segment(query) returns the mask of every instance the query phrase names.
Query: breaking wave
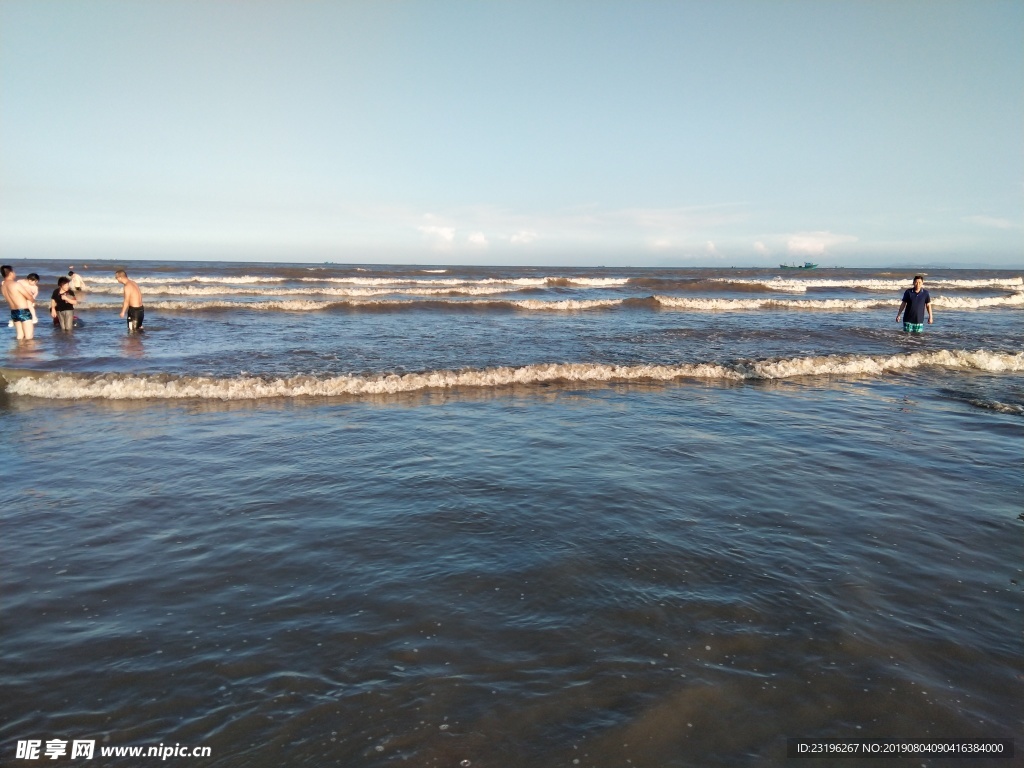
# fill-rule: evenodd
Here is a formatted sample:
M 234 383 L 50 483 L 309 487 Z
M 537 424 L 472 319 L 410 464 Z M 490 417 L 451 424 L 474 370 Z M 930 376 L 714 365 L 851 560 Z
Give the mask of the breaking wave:
M 597 278 L 562 276 L 546 276 L 515 278 L 423 278 L 394 276 L 390 277 L 302 277 L 292 278 L 280 276 L 204 276 L 196 275 L 178 278 L 169 277 L 165 275 L 133 278 L 137 283 L 149 286 L 148 292 L 188 293 L 188 288 L 197 289 L 195 284 L 214 286 L 231 286 L 235 293 L 245 292 L 243 287 L 247 285 L 257 286 L 267 283 L 298 282 L 316 284 L 332 284 L 371 287 L 391 287 L 404 293 L 406 288 L 421 288 L 444 287 L 475 289 L 487 289 L 499 287 L 508 290 L 549 286 L 610 288 L 623 286 L 630 282 L 630 278 Z M 94 292 L 121 292 L 121 286 L 111 277 L 95 277 L 88 281 Z M 444 273 L 448 270 L 419 270 L 424 273 Z M 109 291 L 95 286 L 110 286 Z
M 630 301 L 620 299 L 598 300 L 563 300 L 559 301 L 478 299 L 448 300 L 440 299 L 381 299 L 366 298 L 336 301 L 303 299 L 254 301 L 247 302 L 214 300 L 198 301 L 180 301 L 166 300 L 146 302 L 148 308 L 170 311 L 241 310 L 304 312 L 339 310 L 397 311 L 423 309 L 458 311 L 466 310 L 525 311 L 570 311 L 614 307 Z M 121 304 L 105 303 L 93 303 L 90 307 L 101 308 L 112 308 Z
M 164 275 L 162 276 L 151 276 L 131 277 L 135 282 L 141 284 L 182 283 L 204 283 L 238 285 L 287 282 L 289 278 L 278 276 L 245 275 L 239 276 L 205 276 L 195 275 L 187 277 L 175 278 Z M 120 292 L 120 286 L 113 277 L 85 275 L 88 279 L 86 287 L 97 285 L 115 285 Z
M 794 279 L 777 277 L 768 279 L 764 278 L 712 278 L 713 282 L 755 285 L 782 292 L 804 292 L 811 288 L 852 288 L 882 291 L 900 291 L 911 287 L 911 281 L 906 279 Z M 928 281 L 926 288 L 931 291 L 937 289 L 969 289 L 990 288 L 1010 290 L 1024 290 L 1024 277 L 1013 278 L 967 279 L 941 279 Z
M 414 283 L 402 286 L 383 283 L 380 287 L 347 287 L 313 286 L 306 288 L 277 288 L 210 286 L 165 283 L 147 287 L 145 293 L 147 297 L 155 295 L 161 296 L 308 296 L 312 295 L 366 297 L 400 294 L 405 295 L 488 295 L 517 292 L 534 286 L 497 283 L 486 285 L 446 285 L 434 287 L 424 287 Z M 101 294 L 116 295 L 121 293 L 120 287 L 94 289 L 90 294 Z
M 3 371 L 8 394 L 53 399 L 166 400 L 192 399 L 239 400 L 278 398 L 384 395 L 435 389 L 472 388 L 493 388 L 517 385 L 668 381 L 694 379 L 730 381 L 775 380 L 807 376 L 838 376 L 879 375 L 933 366 L 951 370 L 967 370 L 991 372 L 1024 372 L 1024 352 L 962 351 L 942 350 L 883 356 L 843 355 L 741 361 L 727 364 L 695 363 L 672 365 L 615 365 L 588 363 L 556 363 L 482 369 L 440 370 L 403 374 L 267 377 L 256 376 L 212 377 L 159 374 L 102 374 L 30 373 L 23 371 Z
M 499 311 L 515 310 L 549 312 L 642 307 L 701 312 L 773 310 L 804 311 L 866 311 L 884 308 L 895 309 L 901 302 L 897 299 L 773 299 L 769 298 L 743 299 L 690 298 L 660 295 L 634 298 L 549 300 L 545 299 L 430 299 L 377 298 L 393 294 L 388 291 L 361 291 L 330 293 L 313 292 L 312 295 L 339 295 L 343 299 L 277 298 L 253 301 L 217 299 L 189 300 L 158 299 L 145 301 L 148 308 L 173 311 L 234 310 L 322 311 L 335 309 L 400 311 L 426 308 L 440 310 L 492 309 Z M 933 300 L 934 306 L 941 309 L 966 310 L 1000 307 L 1024 307 L 1024 292 L 1006 296 L 975 298 L 935 296 Z M 91 301 L 82 308 L 107 308 L 120 306 L 120 302 Z M 265 294 L 269 296 L 310 296 L 309 291 L 278 291 Z M 450 291 L 426 291 L 415 295 L 451 295 Z M 211 294 L 199 293 L 200 297 L 222 295 L 215 292 Z
M 998 401 L 975 398 L 967 401 L 971 405 L 987 410 L 991 410 L 1000 413 L 1019 416 L 1024 416 L 1024 405 L 1009 403 L 1005 403 Z
M 657 295 L 653 297 L 661 306 L 669 308 L 707 311 L 720 310 L 762 310 L 766 309 L 833 310 L 867 310 L 885 307 L 899 307 L 899 299 L 743 299 L 719 299 L 689 298 Z M 976 298 L 932 296 L 933 306 L 951 309 L 973 309 L 1006 306 L 1024 306 L 1024 291 L 1005 296 Z

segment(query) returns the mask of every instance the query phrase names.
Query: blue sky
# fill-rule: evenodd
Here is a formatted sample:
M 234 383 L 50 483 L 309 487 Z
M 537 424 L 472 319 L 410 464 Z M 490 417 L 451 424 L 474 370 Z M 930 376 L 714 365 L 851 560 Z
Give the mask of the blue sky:
M 13 257 L 207 258 L 494 264 L 767 265 L 808 259 L 847 266 L 917 263 L 1023 265 L 1024 257 L 1024 4 L 1016 0 L 910 1 L 536 2 L 288 2 L 0 0 L 0 250 Z

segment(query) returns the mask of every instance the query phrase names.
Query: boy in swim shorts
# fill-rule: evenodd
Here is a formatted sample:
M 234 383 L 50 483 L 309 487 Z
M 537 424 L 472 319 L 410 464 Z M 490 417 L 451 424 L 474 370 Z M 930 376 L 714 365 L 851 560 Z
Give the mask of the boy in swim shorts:
M 36 273 L 29 273 L 24 279 L 20 280 L 16 283 L 30 299 L 29 309 L 31 314 L 31 322 L 36 325 L 38 322 L 35 305 L 38 294 L 39 275 Z

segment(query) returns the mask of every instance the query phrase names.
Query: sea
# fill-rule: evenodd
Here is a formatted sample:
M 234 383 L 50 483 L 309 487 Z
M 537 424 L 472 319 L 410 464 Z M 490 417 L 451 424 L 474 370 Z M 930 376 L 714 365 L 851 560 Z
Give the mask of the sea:
M 86 285 L 74 332 L 51 327 L 47 305 L 65 262 L 16 261 L 16 271 L 42 275 L 35 340 L 0 340 L 3 506 L 0 512 L 0 765 L 450 767 L 498 768 L 792 765 L 791 742 L 895 745 L 893 765 L 1009 765 L 994 746 L 951 761 L 926 745 L 952 741 L 1023 746 L 1024 270 L 924 269 L 935 317 L 922 334 L 905 334 L 895 315 L 915 268 L 857 269 L 494 267 L 156 261 L 76 265 Z M 123 266 L 145 295 L 144 332 L 128 333 L 113 271 Z M 878 765 L 878 758 L 819 751 L 812 765 Z

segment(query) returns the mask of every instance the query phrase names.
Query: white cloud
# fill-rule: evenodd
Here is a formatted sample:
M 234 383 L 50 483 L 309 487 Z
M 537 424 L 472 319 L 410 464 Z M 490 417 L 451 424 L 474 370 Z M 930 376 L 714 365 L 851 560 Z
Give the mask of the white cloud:
M 836 234 L 826 231 L 796 233 L 788 237 L 787 244 L 787 249 L 790 254 L 805 256 L 819 256 L 825 253 L 828 248 L 840 244 L 857 242 L 858 238 L 851 235 Z
M 534 242 L 537 238 L 537 233 L 531 230 L 521 230 L 509 238 L 511 243 L 522 244 L 528 244 Z
M 424 225 L 418 227 L 419 231 L 433 240 L 434 249 L 445 250 L 451 247 L 455 237 L 455 229 L 451 227 L 432 225 Z
M 709 255 L 717 255 L 718 253 L 717 248 L 714 242 L 709 240 L 706 245 L 706 250 Z
M 585 204 L 553 210 L 523 211 L 486 205 L 465 206 L 427 213 L 422 211 L 405 212 L 414 230 L 428 247 L 449 252 L 513 249 L 524 250 L 541 247 L 547 252 L 569 247 L 613 248 L 640 244 L 652 252 L 693 251 L 706 253 L 706 243 L 712 239 L 715 248 L 713 256 L 720 257 L 734 247 L 730 229 L 742 223 L 748 215 L 747 205 L 730 203 L 704 206 L 652 208 L 607 208 L 594 204 Z M 402 210 L 380 210 L 378 232 L 387 233 L 387 218 L 403 215 Z
M 769 254 L 770 252 L 769 248 L 761 241 L 756 241 L 753 246 L 755 251 L 760 254 L 765 255 Z
M 1016 229 L 1020 226 L 1006 219 L 983 215 L 965 216 L 964 221 L 983 227 L 1001 229 Z

